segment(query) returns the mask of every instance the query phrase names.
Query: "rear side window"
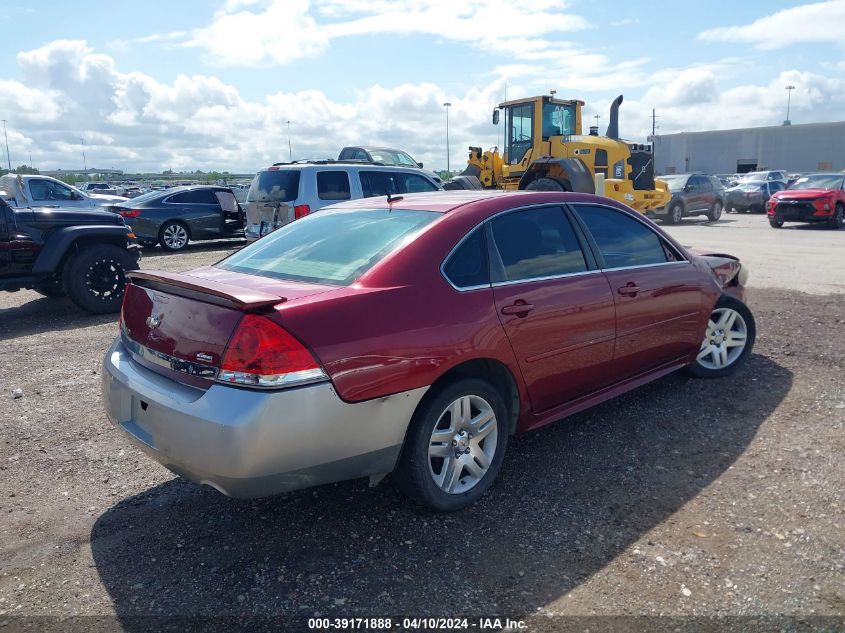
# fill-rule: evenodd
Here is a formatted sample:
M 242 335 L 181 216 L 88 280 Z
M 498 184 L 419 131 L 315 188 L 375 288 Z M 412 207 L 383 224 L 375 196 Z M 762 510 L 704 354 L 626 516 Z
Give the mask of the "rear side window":
M 266 170 L 258 173 L 254 178 L 248 192 L 246 202 L 292 202 L 298 197 L 300 178 L 300 170 Z
M 178 204 L 219 204 L 214 191 L 209 189 L 196 189 L 198 190 L 185 191 L 169 197 L 166 201 L 167 203 Z
M 393 172 L 370 171 L 360 171 L 360 176 L 363 194 L 363 198 L 387 195 L 389 194 L 394 195 L 400 193 L 399 184 Z
M 439 212 L 375 209 L 373 210 L 337 211 L 323 210 L 290 223 L 237 252 L 216 265 L 223 269 L 281 279 L 342 286 L 350 284 L 393 251 L 414 238 L 426 225 L 440 217 Z
M 351 198 L 349 179 L 347 173 L 343 171 L 319 171 L 316 176 L 318 197 L 322 200 L 347 200 Z
M 568 220 L 560 208 L 548 207 L 514 212 L 494 218 L 491 222 L 492 232 L 502 268 L 495 281 L 516 281 L 564 275 L 587 270 L 587 265 L 578 240 Z
M 597 245 L 604 260 L 604 268 L 616 268 L 648 265 L 667 262 L 667 256 L 659 236 L 643 224 L 624 213 L 603 207 L 597 207 L 592 205 L 574 204 L 574 208 L 589 230 Z
M 455 286 L 462 289 L 490 285 L 490 279 L 486 241 L 483 227 L 479 227 L 472 232 L 458 247 L 451 255 L 444 265 L 443 271 L 448 280 Z

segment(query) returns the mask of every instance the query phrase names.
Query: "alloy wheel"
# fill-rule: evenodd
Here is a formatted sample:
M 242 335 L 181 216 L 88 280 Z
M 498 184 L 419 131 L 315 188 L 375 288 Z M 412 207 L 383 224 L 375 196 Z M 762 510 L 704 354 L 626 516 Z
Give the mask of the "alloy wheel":
M 188 241 L 188 237 L 186 229 L 181 224 L 171 224 L 165 228 L 162 236 L 163 240 L 168 247 L 174 250 L 178 250 L 184 247 Z
M 116 295 L 122 292 L 124 275 L 124 270 L 122 265 L 118 262 L 110 258 L 100 259 L 91 264 L 85 274 L 85 281 L 89 292 L 102 301 L 107 301 L 111 299 Z
M 495 453 L 498 440 L 498 427 L 494 408 L 483 398 L 476 395 L 464 395 L 450 403 L 439 417 L 431 435 L 428 452 L 429 472 L 435 484 L 442 490 L 450 494 L 464 493 L 476 486 L 484 477 L 489 469 Z
M 716 370 L 725 368 L 734 363 L 742 354 L 747 342 L 748 332 L 747 324 L 740 313 L 730 308 L 718 308 L 712 312 L 708 323 L 705 336 L 696 359 L 699 365 L 707 369 Z

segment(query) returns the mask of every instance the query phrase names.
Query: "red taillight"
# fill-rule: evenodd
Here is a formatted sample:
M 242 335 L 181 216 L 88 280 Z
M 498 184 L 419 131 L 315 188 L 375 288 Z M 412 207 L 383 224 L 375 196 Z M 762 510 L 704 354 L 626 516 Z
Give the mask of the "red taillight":
M 310 206 L 306 204 L 301 205 L 296 205 L 294 208 L 294 219 L 298 219 L 310 213 Z
M 325 380 L 326 376 L 311 353 L 296 339 L 281 327 L 268 319 L 257 315 L 247 314 L 241 320 L 229 341 L 223 355 L 218 381 L 260 387 L 281 387 Z
M 120 333 L 123 329 L 124 320 L 124 312 L 126 308 L 127 298 L 131 284 L 131 283 L 127 281 L 124 287 L 123 294 L 119 316 L 119 326 L 118 330 Z
M 125 218 L 135 218 L 139 216 L 142 210 L 138 209 L 123 209 L 119 211 L 120 215 Z

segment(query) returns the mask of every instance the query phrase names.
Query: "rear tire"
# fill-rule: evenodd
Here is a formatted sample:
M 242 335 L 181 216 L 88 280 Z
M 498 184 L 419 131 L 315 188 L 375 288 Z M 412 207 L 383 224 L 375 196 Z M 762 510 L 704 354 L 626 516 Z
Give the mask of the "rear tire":
M 756 337 L 756 324 L 750 309 L 741 301 L 728 295 L 723 295 L 716 304 L 709 318 L 705 333 L 696 360 L 687 366 L 687 371 L 695 377 L 704 378 L 716 378 L 732 374 L 743 364 L 753 348 Z
M 45 297 L 54 298 L 60 298 L 66 296 L 66 292 L 60 274 L 56 274 L 38 283 L 34 290 Z
M 113 244 L 95 244 L 80 249 L 69 258 L 64 268 L 63 275 L 64 285 L 71 300 L 83 310 L 96 314 L 114 313 L 120 309 L 126 283 L 126 271 L 137 269 L 137 262 L 126 250 Z
M 707 214 L 708 220 L 712 222 L 718 221 L 722 214 L 722 205 L 721 201 L 717 200 L 713 202 Z
M 783 227 L 784 223 L 784 221 L 773 218 L 769 218 L 769 223 L 772 228 L 774 228 L 779 229 Z
M 526 190 L 537 191 L 568 191 L 570 190 L 563 184 L 553 178 L 545 177 L 540 177 L 528 184 L 525 188 Z
M 492 386 L 481 380 L 470 378 L 445 384 L 428 394 L 418 408 L 411 421 L 395 475 L 398 487 L 410 499 L 435 511 L 448 512 L 463 509 L 478 500 L 490 486 L 501 468 L 508 440 L 507 410 L 500 396 Z
M 159 243 L 164 250 L 171 252 L 176 252 L 184 250 L 188 244 L 190 236 L 187 226 L 180 222 L 176 221 L 167 221 L 161 227 L 159 233 Z
M 828 228 L 833 230 L 837 230 L 841 228 L 845 222 L 845 206 L 841 203 L 837 203 L 835 209 L 833 217 L 828 221 Z

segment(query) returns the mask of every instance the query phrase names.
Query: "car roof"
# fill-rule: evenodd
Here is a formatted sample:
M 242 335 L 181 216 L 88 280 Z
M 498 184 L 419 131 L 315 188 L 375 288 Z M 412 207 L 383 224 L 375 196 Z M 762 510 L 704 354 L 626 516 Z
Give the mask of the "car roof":
M 577 202 L 598 202 L 605 206 L 611 206 L 628 211 L 632 211 L 619 202 L 592 194 L 565 192 L 515 191 L 489 190 L 449 190 L 443 191 L 396 195 L 391 197 L 394 202 L 389 202 L 387 196 L 382 196 L 356 199 L 332 205 L 323 209 L 369 209 L 384 209 L 430 211 L 446 213 L 471 204 L 489 201 L 492 207 L 504 209 L 533 204 Z M 516 205 L 516 199 L 523 204 Z
M 404 174 L 410 170 L 424 175 L 430 179 L 433 179 L 432 174 L 419 167 L 375 164 L 363 161 L 356 162 L 344 160 L 327 160 L 325 161 L 302 163 L 282 163 L 262 168 L 258 172 L 277 171 L 294 171 L 313 170 L 317 169 L 324 170 L 330 169 L 343 170 L 381 170 L 396 171 Z

